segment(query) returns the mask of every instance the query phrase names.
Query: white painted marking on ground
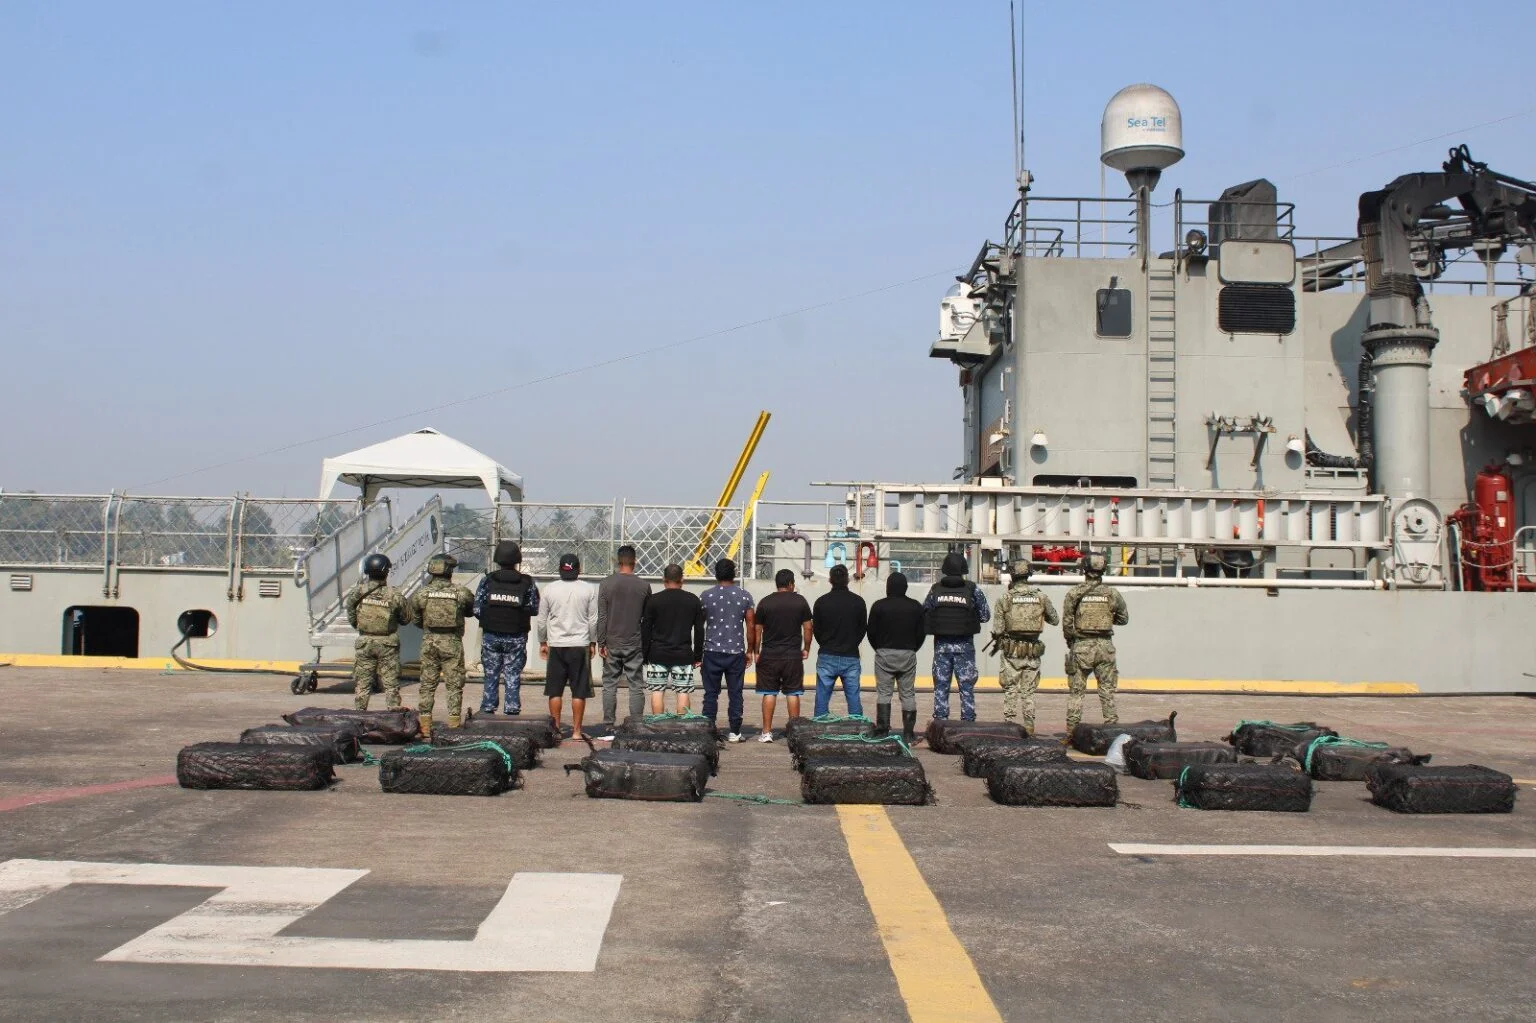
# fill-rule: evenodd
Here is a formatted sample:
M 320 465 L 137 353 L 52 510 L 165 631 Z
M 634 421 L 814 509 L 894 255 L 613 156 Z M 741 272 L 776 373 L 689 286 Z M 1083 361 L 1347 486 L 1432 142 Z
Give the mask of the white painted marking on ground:
M 1267 845 L 1188 845 L 1164 844 L 1109 843 L 1110 850 L 1123 855 L 1148 856 L 1311 856 L 1494 858 L 1536 858 L 1536 848 L 1416 847 Z
M 518 873 L 470 941 L 348 938 L 280 937 L 278 933 L 369 873 L 344 869 L 100 863 L 17 859 L 0 863 L 0 913 L 8 912 L 72 884 L 168 885 L 223 889 L 203 903 L 102 956 L 101 961 L 119 962 L 389 970 L 404 969 L 468 972 L 593 972 L 623 876 L 610 874 Z

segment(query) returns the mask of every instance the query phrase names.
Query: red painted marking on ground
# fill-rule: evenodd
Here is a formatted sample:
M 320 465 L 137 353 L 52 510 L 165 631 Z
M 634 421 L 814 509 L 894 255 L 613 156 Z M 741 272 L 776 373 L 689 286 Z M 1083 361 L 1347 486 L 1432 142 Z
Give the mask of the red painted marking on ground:
M 163 775 L 126 781 L 76 787 L 53 789 L 0 800 L 0 812 L 15 810 L 34 805 L 43 804 L 71 799 L 174 784 L 178 781 L 175 775 Z

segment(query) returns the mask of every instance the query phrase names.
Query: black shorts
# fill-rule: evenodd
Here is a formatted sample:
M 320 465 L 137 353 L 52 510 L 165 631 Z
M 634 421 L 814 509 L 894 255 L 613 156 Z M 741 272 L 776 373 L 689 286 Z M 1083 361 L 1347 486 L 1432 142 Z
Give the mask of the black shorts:
M 568 684 L 572 699 L 588 699 L 592 693 L 591 657 L 588 645 L 577 647 L 550 647 L 546 668 L 546 681 L 544 690 L 546 697 L 558 697 L 563 695 Z
M 799 655 L 766 655 L 759 658 L 756 668 L 755 692 L 767 695 L 779 694 L 798 695 L 804 693 L 804 661 Z

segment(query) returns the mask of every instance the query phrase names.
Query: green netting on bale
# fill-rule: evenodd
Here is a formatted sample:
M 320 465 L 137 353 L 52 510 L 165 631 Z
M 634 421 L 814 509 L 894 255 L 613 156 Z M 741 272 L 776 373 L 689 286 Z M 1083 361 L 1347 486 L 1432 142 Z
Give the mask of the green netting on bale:
M 900 746 L 908 755 L 912 755 L 911 746 L 898 734 L 892 733 L 884 736 L 864 735 L 825 735 L 817 737 L 820 741 L 827 741 Z M 868 720 L 859 717 L 834 720 Z M 822 721 L 821 717 L 814 720 Z
M 671 721 L 703 721 L 707 720 L 703 715 L 690 712 L 681 714 L 668 713 L 645 715 L 642 720 L 648 723 L 657 723 Z
M 1313 753 L 1320 746 L 1347 746 L 1347 747 L 1385 750 L 1389 748 L 1389 744 L 1385 742 L 1367 742 L 1339 736 L 1322 735 L 1312 740 L 1308 745 L 1305 752 L 1303 762 L 1303 768 L 1309 775 L 1312 771 Z
M 509 777 L 515 776 L 516 772 L 511 756 L 499 745 L 487 740 L 455 746 L 435 746 L 428 744 L 416 744 L 404 748 L 404 753 L 429 753 L 433 752 L 458 754 L 475 751 L 485 751 L 494 752 L 500 756 L 505 764 Z
M 810 720 L 819 723 L 866 722 L 871 722 L 871 719 L 863 715 L 851 715 L 841 716 L 830 713 L 816 716 Z

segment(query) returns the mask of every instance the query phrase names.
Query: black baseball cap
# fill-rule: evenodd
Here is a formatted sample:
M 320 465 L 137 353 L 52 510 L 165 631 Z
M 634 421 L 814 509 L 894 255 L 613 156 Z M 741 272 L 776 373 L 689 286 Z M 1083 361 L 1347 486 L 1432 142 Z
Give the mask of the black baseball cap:
M 559 577 L 564 580 L 574 580 L 579 576 L 581 569 L 581 563 L 579 557 L 573 553 L 567 553 L 561 557 L 559 564 Z

